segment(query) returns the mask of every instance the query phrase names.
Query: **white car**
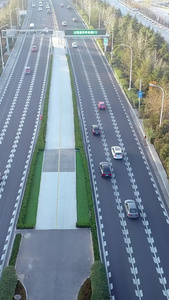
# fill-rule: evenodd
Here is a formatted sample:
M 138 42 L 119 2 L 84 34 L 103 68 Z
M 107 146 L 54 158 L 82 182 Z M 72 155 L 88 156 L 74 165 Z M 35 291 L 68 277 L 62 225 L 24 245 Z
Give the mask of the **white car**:
M 40 11 L 42 11 L 42 7 L 40 5 L 38 9 Z
M 43 31 L 43 33 L 48 33 L 49 32 L 48 28 L 44 28 Z
M 60 7 L 64 7 L 64 3 L 62 3 L 61 2 Z
M 122 159 L 123 157 L 123 153 L 121 147 L 117 146 L 112 146 L 111 148 L 111 152 L 114 159 Z
M 75 42 L 73 42 L 72 45 L 73 48 L 77 48 L 77 43 Z
M 36 7 L 36 4 L 34 3 L 32 3 L 32 7 Z
M 72 22 L 77 22 L 77 19 L 75 18 L 71 19 L 74 21 Z
M 65 21 L 63 21 L 62 24 L 62 26 L 67 26 L 67 22 Z
M 26 66 L 25 69 L 25 75 L 27 75 L 31 73 L 31 71 L 30 66 Z

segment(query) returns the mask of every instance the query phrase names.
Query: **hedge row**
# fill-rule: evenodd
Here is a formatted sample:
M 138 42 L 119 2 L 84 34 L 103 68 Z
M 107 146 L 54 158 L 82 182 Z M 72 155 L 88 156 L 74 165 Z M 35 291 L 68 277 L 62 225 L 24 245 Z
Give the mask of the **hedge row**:
M 17 277 L 16 272 L 14 266 L 8 266 L 3 270 L 0 282 L 0 299 L 3 300 L 9 300 L 13 299 L 17 282 Z
M 90 300 L 109 300 L 110 298 L 108 287 L 107 279 L 106 274 L 105 268 L 103 264 L 99 261 L 96 261 L 93 265 L 91 269 L 91 283 L 92 295 Z
M 91 277 L 86 279 L 81 287 L 79 291 L 77 300 L 109 300 L 110 298 L 107 281 L 106 273 L 104 265 L 100 261 L 96 261 L 93 265 L 91 269 Z
M 21 234 L 17 234 L 15 237 L 15 240 L 13 246 L 12 253 L 10 258 L 9 265 L 14 266 L 15 266 L 16 261 L 20 246 L 21 238 Z
M 69 57 L 68 56 L 68 61 L 70 73 L 72 92 L 73 103 L 74 111 L 74 116 L 75 132 L 75 136 L 76 146 L 75 144 L 76 149 L 78 149 L 80 154 L 84 172 L 85 176 L 85 181 L 87 194 L 89 210 L 90 220 L 90 226 L 92 234 L 94 256 L 95 260 L 100 260 L 100 256 L 98 244 L 97 231 L 96 226 L 94 209 L 93 204 L 92 193 L 90 179 L 89 173 L 88 164 L 85 151 L 84 152 L 84 147 L 82 138 L 81 127 L 79 121 L 79 117 L 77 107 L 76 96 L 74 84 L 74 80 L 72 71 Z M 77 223 L 77 227 L 82 227 L 80 226 L 82 225 Z

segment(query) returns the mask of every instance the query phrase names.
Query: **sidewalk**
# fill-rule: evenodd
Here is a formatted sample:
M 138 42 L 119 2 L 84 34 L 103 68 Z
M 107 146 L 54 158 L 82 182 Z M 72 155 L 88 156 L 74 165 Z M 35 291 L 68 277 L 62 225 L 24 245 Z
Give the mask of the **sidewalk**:
M 46 145 L 42 173 L 36 226 L 36 230 L 27 230 L 21 231 L 22 237 L 19 254 L 16 265 L 16 271 L 20 280 L 26 288 L 29 300 L 44 300 L 48 299 L 53 300 L 77 300 L 78 291 L 86 278 L 90 276 L 90 270 L 93 263 L 93 254 L 92 241 L 90 229 L 76 229 L 76 163 L 74 133 L 73 108 L 69 74 L 67 61 L 64 48 L 61 39 L 53 38 L 53 45 L 54 45 L 52 74 L 48 115 Z
M 75 151 L 74 128 L 72 96 L 69 73 L 67 65 L 67 60 L 65 54 L 64 45 L 60 44 L 61 40 L 57 38 L 53 38 L 54 54 L 50 93 L 50 100 L 48 114 L 47 132 L 42 174 L 38 207 L 36 229 L 76 229 L 76 224 L 76 162 Z M 57 48 L 58 42 L 61 47 Z

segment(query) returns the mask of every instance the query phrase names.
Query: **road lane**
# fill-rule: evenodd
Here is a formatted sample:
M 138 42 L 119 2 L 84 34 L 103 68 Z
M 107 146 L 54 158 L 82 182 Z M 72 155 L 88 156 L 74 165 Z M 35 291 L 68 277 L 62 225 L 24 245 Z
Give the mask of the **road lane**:
M 102 219 L 105 248 L 107 255 L 106 261 L 110 278 L 110 285 L 114 286 L 113 293 L 117 299 L 125 299 L 125 295 L 130 291 L 130 299 L 135 299 L 135 295 L 141 298 L 143 293 L 145 299 L 151 299 L 156 296 L 160 298 L 165 293 L 167 298 L 167 282 L 164 278 L 169 278 L 169 274 L 165 264 L 167 258 L 166 253 L 168 246 L 168 241 L 161 238 L 160 231 L 168 233 L 168 215 L 166 219 L 165 213 L 169 209 L 161 206 L 161 200 L 146 159 L 145 158 L 138 138 L 140 134 L 136 134 L 133 126 L 129 107 L 123 94 L 117 86 L 116 81 L 110 73 L 110 69 L 106 65 L 104 58 L 99 57 L 90 41 L 78 41 L 78 51 L 71 50 L 71 55 L 74 68 L 83 123 L 86 143 L 90 149 L 90 159 L 91 159 L 95 177 L 95 183 L 97 190 L 97 198 L 99 209 L 98 213 Z M 136 199 L 140 213 L 140 219 L 135 221 L 127 219 L 124 211 L 123 201 L 127 198 Z M 101 178 L 98 168 L 99 161 L 108 160 L 113 169 L 113 176 L 112 181 Z M 113 160 L 110 153 L 110 147 L 118 141 L 126 153 L 123 162 L 118 162 Z M 93 137 L 89 131 L 90 126 L 95 123 L 97 119 L 96 124 L 100 125 L 102 131 L 101 138 Z M 102 100 L 106 102 L 107 106 L 106 111 L 98 111 L 97 102 Z M 124 249 L 123 260 L 126 256 L 124 264 L 121 264 L 121 258 L 118 251 L 119 248 Z M 149 290 L 149 278 L 151 278 L 151 284 L 155 287 Z M 116 271 L 120 267 L 121 272 L 117 275 Z M 126 277 L 131 279 L 126 285 Z M 95 119 L 94 121 L 92 110 L 95 114 Z M 155 217 L 158 215 L 158 223 Z M 118 280 L 112 280 L 117 276 Z M 86 84 L 87 88 L 83 89 Z M 123 288 L 120 289 L 122 283 Z

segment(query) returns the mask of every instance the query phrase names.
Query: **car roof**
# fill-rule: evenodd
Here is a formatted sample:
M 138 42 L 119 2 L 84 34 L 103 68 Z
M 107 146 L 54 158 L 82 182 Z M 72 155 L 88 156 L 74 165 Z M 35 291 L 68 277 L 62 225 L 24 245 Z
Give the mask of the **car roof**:
M 122 152 L 122 150 L 120 146 L 112 146 L 113 150 L 116 152 Z
M 129 204 L 131 206 L 132 205 L 136 206 L 136 205 L 135 201 L 131 199 L 127 199 L 126 201 L 125 199 L 125 203 Z
M 109 164 L 106 162 L 100 162 L 100 165 L 102 165 L 102 167 L 109 167 Z

